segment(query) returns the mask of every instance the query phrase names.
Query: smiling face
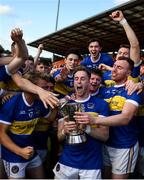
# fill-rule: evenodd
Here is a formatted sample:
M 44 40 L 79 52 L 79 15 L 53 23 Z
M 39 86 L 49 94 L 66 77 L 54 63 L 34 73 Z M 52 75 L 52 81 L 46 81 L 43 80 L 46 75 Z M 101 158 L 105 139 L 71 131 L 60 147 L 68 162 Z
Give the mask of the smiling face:
M 115 62 L 112 69 L 112 81 L 113 79 L 116 83 L 117 84 L 121 84 L 125 83 L 128 77 L 131 73 L 128 62 L 124 60 L 119 60 Z
M 79 60 L 79 59 L 78 55 L 74 54 L 69 54 L 65 60 L 65 64 L 67 69 L 71 71 L 73 71 L 77 65 Z
M 97 59 L 99 56 L 99 54 L 101 50 L 101 48 L 98 42 L 96 40 L 95 42 L 91 42 L 89 45 L 88 49 L 91 57 L 92 57 L 93 60 Z
M 41 73 L 46 72 L 47 72 L 47 66 L 42 63 L 41 63 L 37 64 L 37 65 L 35 69 L 37 72 L 43 72 Z
M 77 99 L 84 99 L 88 97 L 89 93 L 90 80 L 86 72 L 84 71 L 77 71 L 74 76 L 74 86 Z
M 128 57 L 129 59 L 130 55 L 130 49 L 129 48 L 121 47 L 118 51 L 117 55 L 116 56 L 116 60 L 119 60 L 119 57 L 124 56 L 124 57 Z
M 97 74 L 92 73 L 91 75 L 90 82 L 90 92 L 94 93 L 94 92 L 98 91 L 97 90 L 100 86 L 102 78 Z
M 31 60 L 26 60 L 24 64 L 25 64 L 26 67 L 29 67 L 29 71 L 32 72 L 34 71 L 34 62 Z

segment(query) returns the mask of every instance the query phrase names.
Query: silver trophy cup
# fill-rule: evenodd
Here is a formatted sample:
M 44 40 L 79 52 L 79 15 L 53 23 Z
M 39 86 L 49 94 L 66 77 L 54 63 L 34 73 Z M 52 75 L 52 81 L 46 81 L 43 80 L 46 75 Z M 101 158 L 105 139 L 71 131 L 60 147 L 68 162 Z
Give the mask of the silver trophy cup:
M 86 142 L 86 135 L 84 131 L 78 127 L 80 126 L 78 125 L 76 130 L 71 131 L 69 134 L 69 135 L 66 136 L 66 142 L 69 144 L 73 145 L 82 143 Z M 75 121 L 74 117 L 73 117 L 75 112 L 78 111 L 80 112 L 81 111 L 80 107 L 81 107 L 79 103 L 65 103 L 62 107 L 61 105 L 60 112 L 63 117 L 68 116 L 69 121 Z

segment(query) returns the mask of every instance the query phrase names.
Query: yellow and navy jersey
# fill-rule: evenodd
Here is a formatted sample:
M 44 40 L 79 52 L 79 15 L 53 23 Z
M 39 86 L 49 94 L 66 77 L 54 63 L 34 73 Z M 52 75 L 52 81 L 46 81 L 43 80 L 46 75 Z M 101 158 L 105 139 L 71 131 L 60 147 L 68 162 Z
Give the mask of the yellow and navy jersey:
M 34 147 L 39 150 L 46 149 L 47 149 L 47 141 L 49 134 L 49 130 L 51 126 L 51 123 L 48 118 L 48 114 L 46 117 L 42 117 L 38 118 L 38 123 L 37 123 L 35 128 L 32 134 L 33 135 L 33 139 L 35 143 L 34 142 Z
M 8 91 L 21 92 L 22 91 L 12 79 L 10 79 L 6 86 L 6 88 Z
M 19 92 L 21 92 L 22 91 L 13 80 L 11 77 L 7 83 L 6 88 L 6 90 L 10 91 Z M 21 74 L 19 75 L 22 76 L 22 69 L 19 69 L 17 73 Z
M 5 89 L 7 85 L 7 84 L 11 79 L 11 74 L 9 73 L 6 65 L 2 65 L 4 66 L 0 66 L 0 88 Z
M 35 148 L 38 150 L 44 150 L 48 148 L 47 144 L 47 140 L 50 133 L 53 129 L 53 123 L 54 121 L 57 122 L 57 109 L 52 109 L 54 110 L 50 110 L 49 113 L 49 115 L 48 113 L 45 117 L 41 117 L 38 119 L 38 123 L 37 123 L 35 128 L 32 134 L 33 135 L 33 139 L 35 143 L 33 144 L 35 144 Z
M 10 91 L 21 91 L 14 81 L 12 80 L 11 75 L 8 70 L 7 67 L 7 65 L 3 66 L 0 66 L 0 88 Z
M 59 98 L 63 98 L 64 97 L 70 93 L 74 92 L 73 91 L 73 87 L 69 87 L 63 83 L 59 82 L 56 82 L 54 87 L 54 91 L 59 94 L 60 94 Z
M 80 64 L 86 67 L 91 69 L 92 68 L 98 68 L 101 63 L 102 65 L 102 63 L 112 67 L 114 62 L 112 58 L 112 57 L 107 54 L 103 53 L 100 53 L 98 60 L 95 62 L 94 60 L 93 62 L 90 56 L 88 56 L 81 61 Z
M 138 142 L 139 140 L 139 145 L 142 147 L 144 147 L 144 132 L 143 134 L 144 128 L 144 95 L 143 93 L 142 99 L 142 103 L 140 105 L 136 114 L 136 118 L 138 123 L 139 135 Z
M 105 100 L 109 103 L 110 111 L 110 115 L 116 115 L 121 113 L 126 102 L 132 103 L 133 104 L 138 107 L 141 102 L 141 95 L 138 95 L 137 92 L 133 93 L 132 95 L 128 95 L 124 85 L 115 85 L 115 86 L 103 89 L 103 91 L 102 93 Z M 122 126 L 120 126 L 110 127 L 110 132 L 109 139 L 107 142 L 108 145 L 112 147 L 119 148 L 128 148 L 135 144 L 137 142 L 138 138 L 138 131 L 136 119 L 134 116 L 133 118 L 128 125 Z
M 86 170 L 93 169 L 101 169 L 103 165 L 102 164 L 103 160 L 102 155 L 102 146 L 103 142 L 100 141 L 87 134 L 87 141 L 84 143 L 77 145 L 73 146 L 73 145 L 64 144 L 63 150 L 59 160 L 59 162 L 68 166 L 80 169 L 88 169 Z M 93 96 L 89 96 L 87 99 L 79 101 L 69 101 L 69 104 L 73 103 L 77 102 L 76 103 L 80 104 L 80 106 L 81 110 L 89 113 L 93 115 L 94 116 L 108 116 L 109 114 L 109 110 L 108 103 L 101 99 Z
M 140 67 L 142 62 L 141 60 L 138 64 L 134 64 L 134 67 L 132 71 L 131 76 L 133 78 L 137 78 L 140 74 Z
M 112 71 L 105 71 L 103 74 L 102 80 L 104 85 L 107 87 L 110 87 L 115 85 L 115 82 L 111 79 L 112 73 Z
M 67 94 L 72 92 L 73 91 L 74 83 L 74 78 L 73 74 L 68 74 L 66 80 L 63 82 L 56 82 L 54 89 L 55 91 L 63 95 L 67 95 Z M 60 75 L 60 74 L 62 70 L 63 69 L 58 69 L 53 75 L 54 80 L 58 75 Z
M 112 74 L 112 71 L 105 71 L 103 74 L 102 80 L 104 85 L 107 87 L 110 87 L 115 85 L 115 80 L 114 82 L 111 78 Z M 139 82 L 139 74 L 135 73 L 137 72 L 137 68 L 134 68 L 133 73 L 132 72 L 133 76 L 132 75 L 127 78 L 129 79 L 127 80 L 131 80 L 136 83 Z
M 26 101 L 24 93 L 19 93 L 10 99 L 1 107 L 0 114 L 0 121 L 1 123 L 9 125 L 8 134 L 14 143 L 21 147 L 31 146 L 35 146 L 32 137 L 32 133 L 38 121 L 39 117 L 43 117 L 47 115 L 50 109 L 46 109 L 43 104 L 40 100 L 34 100 L 33 104 L 31 105 Z M 3 146 L 2 147 L 2 159 L 4 159 L 10 162 L 23 162 L 28 161 L 19 156 L 18 156 Z

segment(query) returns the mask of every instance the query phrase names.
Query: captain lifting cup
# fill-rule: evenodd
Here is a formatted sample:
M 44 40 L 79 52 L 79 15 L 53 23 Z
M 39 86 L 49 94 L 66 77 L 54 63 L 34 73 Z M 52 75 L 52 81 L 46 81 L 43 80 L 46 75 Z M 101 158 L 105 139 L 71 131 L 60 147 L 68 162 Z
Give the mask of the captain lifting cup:
M 65 103 L 61 105 L 60 110 L 60 112 L 63 117 L 68 116 L 69 121 L 75 121 L 74 117 L 74 113 L 77 111 L 81 111 L 81 104 L 79 103 L 74 102 L 70 103 L 71 102 L 65 102 Z M 77 129 L 70 132 L 69 135 L 66 135 L 66 141 L 67 143 L 72 145 L 77 144 L 83 143 L 86 142 L 86 135 L 84 131 L 78 126 L 80 125 L 77 125 Z

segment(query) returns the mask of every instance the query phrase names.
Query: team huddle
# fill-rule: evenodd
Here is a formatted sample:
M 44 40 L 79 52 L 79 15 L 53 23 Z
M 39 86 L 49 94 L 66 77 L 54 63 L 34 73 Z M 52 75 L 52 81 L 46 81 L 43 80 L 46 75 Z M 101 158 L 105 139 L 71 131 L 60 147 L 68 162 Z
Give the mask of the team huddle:
M 63 67 L 55 67 L 51 64 L 47 65 L 43 62 L 38 60 L 43 48 L 42 44 L 38 48 L 38 53 L 34 61 L 28 60 L 28 51 L 23 36 L 23 32 L 17 28 L 11 31 L 11 39 L 13 40 L 11 57 L 0 57 L 0 85 L 1 89 L 0 94 L 1 98 L 0 117 L 0 142 L 1 146 L 0 157 L 0 178 L 13 178 L 20 179 L 25 178 L 42 179 L 48 177 L 45 163 L 47 159 L 48 147 L 54 154 L 50 159 L 49 165 L 51 168 L 52 178 L 59 179 L 125 179 L 131 177 L 130 175 L 137 173 L 139 177 L 144 177 L 143 158 L 144 160 L 143 113 L 143 80 L 144 74 L 143 67 L 143 63 L 140 56 L 140 48 L 138 40 L 135 33 L 120 10 L 112 12 L 110 16 L 112 20 L 120 23 L 124 30 L 128 39 L 130 45 L 120 45 L 117 55 L 113 58 L 109 55 L 102 52 L 102 45 L 100 39 L 91 39 L 88 43 L 89 56 L 83 58 L 78 48 L 69 48 L 65 55 Z M 50 148 L 48 140 L 51 131 L 54 138 Z M 71 104 L 67 110 L 68 114 L 62 114 L 62 108 L 66 110 L 67 104 Z M 78 108 L 71 114 L 72 104 L 76 104 Z M 85 136 L 83 141 L 76 142 L 78 137 L 82 137 Z M 74 140 L 67 141 L 70 136 Z

